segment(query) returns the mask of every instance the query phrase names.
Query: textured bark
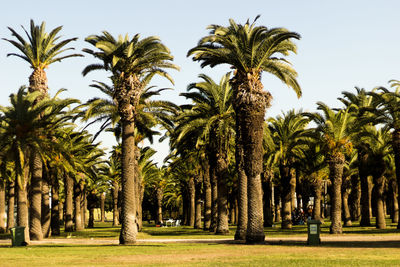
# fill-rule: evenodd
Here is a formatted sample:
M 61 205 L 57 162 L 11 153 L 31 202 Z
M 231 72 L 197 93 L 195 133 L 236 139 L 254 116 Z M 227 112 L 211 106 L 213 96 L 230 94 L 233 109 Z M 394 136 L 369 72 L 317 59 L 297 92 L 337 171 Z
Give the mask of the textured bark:
M 89 217 L 88 228 L 94 228 L 94 208 L 89 208 Z
M 280 171 L 282 188 L 281 190 L 282 210 L 281 214 L 282 218 L 282 222 L 281 227 L 283 229 L 291 229 L 292 227 L 291 212 L 292 212 L 291 205 L 291 188 L 290 183 L 292 179 L 291 174 L 290 168 L 287 166 L 281 164 L 279 168 Z
M 369 226 L 371 225 L 370 218 L 370 203 L 371 201 L 369 192 L 368 173 L 368 157 L 366 153 L 359 152 L 358 155 L 358 159 L 359 163 L 358 167 L 361 189 L 361 198 L 360 202 L 361 206 L 361 217 L 360 226 Z
M 342 197 L 343 213 L 344 217 L 343 215 L 344 226 L 348 227 L 353 225 L 352 224 L 350 212 L 348 201 L 350 192 L 350 185 L 351 187 L 350 181 L 350 177 L 346 177 L 342 183 Z
M 394 152 L 395 158 L 395 164 L 396 180 L 398 188 L 398 197 L 397 195 L 398 206 L 400 206 L 400 129 L 395 129 L 392 134 L 392 147 Z M 400 229 L 400 218 L 397 227 L 397 229 Z
M 30 236 L 31 240 L 42 240 L 43 236 L 41 220 L 42 194 L 42 166 L 43 164 L 39 154 L 36 150 L 33 150 L 31 154 L 31 174 L 30 197 L 30 206 L 29 210 L 30 224 Z
M 66 173 L 64 177 L 64 182 L 65 190 L 64 188 L 65 196 L 65 216 L 64 220 L 65 226 L 65 232 L 72 232 L 74 231 L 73 216 L 73 199 L 74 181 L 70 176 L 70 175 Z
M 212 207 L 211 212 L 211 219 L 210 232 L 215 232 L 217 227 L 218 215 L 218 201 L 217 203 L 218 195 L 218 186 L 216 173 L 215 166 L 215 161 L 214 163 L 210 157 L 210 165 L 211 185 Z
M 314 187 L 315 195 L 314 202 L 313 215 L 313 219 L 316 220 L 321 220 L 321 210 L 322 192 L 323 182 L 322 180 L 315 177 Z
M 274 195 L 275 211 L 275 215 L 274 222 L 276 222 L 276 223 L 281 221 L 281 191 L 279 187 L 280 186 L 276 186 L 275 188 L 274 186 Z
M 8 208 L 7 213 L 7 233 L 13 226 L 14 228 L 14 218 L 15 200 L 15 182 L 13 181 L 8 181 L 7 186 L 8 201 L 7 204 Z
M 360 204 L 361 192 L 359 182 L 359 176 L 357 175 L 352 175 L 351 178 L 351 192 L 349 197 L 350 209 L 351 220 L 354 221 L 358 221 L 361 215 L 361 208 Z
M 86 226 L 87 218 L 86 219 L 87 201 L 86 187 L 82 181 L 80 182 L 81 198 L 81 210 L 82 226 L 83 230 Z
M 240 134 L 240 125 L 236 123 L 236 149 L 235 153 L 236 161 L 236 166 L 238 177 L 238 223 L 237 228 L 235 234 L 235 240 L 245 240 L 247 231 L 248 209 L 247 204 L 248 206 L 247 199 L 247 177 L 244 170 L 244 155 L 243 146 Z M 236 113 L 236 120 L 238 121 L 237 115 Z
M 162 188 L 157 188 L 156 193 L 157 208 L 156 221 L 157 224 L 163 221 L 162 204 L 163 196 L 163 192 Z
M 395 180 L 393 180 L 391 181 L 392 193 L 392 204 L 393 208 L 392 215 L 392 222 L 394 223 L 398 223 L 399 221 L 399 207 L 397 199 L 398 190 L 397 188 L 397 184 Z
M 47 95 L 48 87 L 48 82 L 46 74 L 44 70 L 42 69 L 34 69 L 34 70 L 30 76 L 29 79 L 29 92 L 42 92 L 40 93 L 44 96 Z
M 6 204 L 5 191 L 5 183 L 4 179 L 0 178 L 0 233 L 5 233 L 6 231 L 6 222 L 5 213 L 6 215 L 5 208 Z
M 273 203 L 273 189 L 272 178 L 273 172 L 268 170 L 264 173 L 263 185 L 263 189 L 264 197 L 263 196 L 264 201 L 263 205 L 264 209 L 264 227 L 272 227 L 273 223 L 273 208 L 274 210 Z
M 228 164 L 225 156 L 221 151 L 217 160 L 216 172 L 218 181 L 218 187 L 217 185 L 218 193 L 218 218 L 217 225 L 216 234 L 229 234 L 228 211 L 228 199 L 227 176 L 227 172 Z
M 344 155 L 339 153 L 329 157 L 328 163 L 329 165 L 329 177 L 332 183 L 332 187 L 331 206 L 332 204 L 331 213 L 331 219 L 330 234 L 342 234 L 342 226 L 341 222 L 342 212 L 342 204 L 341 191 L 342 179 L 344 163 Z
M 27 182 L 23 182 L 28 180 L 28 168 L 26 168 L 24 172 L 25 173 L 24 181 L 21 182 L 23 183 L 16 186 L 17 190 L 17 225 L 25 227 L 25 243 L 29 243 L 30 239 L 29 230 L 28 204 L 27 187 Z
M 89 192 L 87 198 L 89 214 L 88 228 L 94 228 L 94 211 L 99 200 L 99 199 L 96 194 L 96 193 L 92 191 L 93 192 Z
M 203 190 L 204 198 L 204 230 L 206 231 L 210 229 L 211 223 L 211 216 L 212 200 L 211 191 L 210 172 L 210 168 L 208 162 L 205 162 L 203 166 L 204 170 L 203 177 L 203 182 L 204 192 Z
M 263 139 L 263 131 L 265 111 L 272 97 L 269 93 L 263 92 L 263 86 L 261 82 L 261 74 L 257 72 L 245 73 L 238 71 L 231 81 L 234 99 L 233 104 L 236 114 L 238 114 L 236 118 L 236 124 L 239 125 L 240 136 L 243 146 L 243 154 L 244 170 L 247 177 L 248 217 L 246 239 L 246 243 L 257 243 L 264 242 L 265 237 L 263 225 L 263 212 L 262 189 L 261 180 L 263 149 L 262 143 Z
M 54 178 L 53 176 L 52 183 L 51 191 L 52 193 L 52 197 L 51 218 L 51 231 L 52 235 L 57 236 L 61 235 L 60 234 L 60 211 L 59 206 L 60 208 L 59 202 L 60 204 L 59 197 L 59 183 L 55 176 Z
M 84 229 L 82 220 L 81 205 L 81 196 L 82 192 L 79 183 L 75 183 L 74 188 L 74 203 L 75 209 L 74 208 L 75 225 L 75 230 L 77 231 L 81 231 Z
M 189 210 L 188 225 L 192 227 L 194 227 L 195 219 L 195 186 L 194 177 L 190 177 L 188 183 L 189 201 L 190 205 L 189 206 Z
M 296 171 L 293 167 L 291 170 L 291 171 L 290 188 L 290 195 L 291 211 L 292 211 L 297 207 L 300 207 L 298 206 L 297 206 L 296 189 Z
M 119 220 L 118 203 L 118 196 L 119 186 L 118 181 L 114 180 L 113 183 L 112 195 L 113 199 L 113 226 L 118 226 L 119 224 Z
M 121 211 L 121 230 L 119 240 L 120 244 L 132 244 L 136 243 L 136 238 L 138 230 L 137 210 L 137 200 L 138 198 L 136 190 L 137 186 L 135 185 L 136 161 L 135 127 L 134 120 L 135 108 L 139 100 L 141 88 L 140 81 L 131 76 L 126 78 L 122 76 L 117 82 L 117 86 L 115 95 L 115 99 L 118 104 L 118 112 L 121 118 L 122 130 L 122 174 L 121 181 L 122 189 L 121 196 L 122 200 Z
M 374 192 L 375 192 L 374 196 L 376 205 L 376 228 L 381 229 L 385 229 L 386 227 L 384 207 L 384 195 L 385 177 L 383 176 L 385 171 L 385 164 L 382 158 L 379 158 L 374 160 L 374 165 L 371 173 L 373 177 L 374 186 L 375 188 Z
M 199 178 L 197 178 L 195 184 L 195 219 L 194 228 L 196 229 L 200 229 L 202 228 L 201 223 L 201 218 L 202 216 L 201 211 L 202 199 L 201 188 L 202 184 Z
M 105 193 L 101 193 L 100 196 L 100 211 L 101 217 L 100 221 L 103 222 L 105 222 L 105 197 L 106 199 Z
M 42 185 L 42 209 L 41 216 L 42 228 L 43 238 L 47 238 L 51 236 L 51 231 L 50 226 L 51 222 L 50 203 L 50 199 L 49 190 L 50 192 L 49 184 L 47 179 L 48 177 L 43 176 Z

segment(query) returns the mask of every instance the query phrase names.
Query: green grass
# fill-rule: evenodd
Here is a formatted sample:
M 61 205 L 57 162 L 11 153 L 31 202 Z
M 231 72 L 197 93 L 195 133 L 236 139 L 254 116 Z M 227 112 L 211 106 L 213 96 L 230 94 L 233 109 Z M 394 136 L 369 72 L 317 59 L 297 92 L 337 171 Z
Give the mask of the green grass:
M 327 246 L 315 247 L 310 247 L 302 245 L 255 245 L 251 246 L 227 244 L 188 244 L 176 243 L 162 244 L 148 243 L 134 246 L 101 246 L 89 245 L 81 246 L 73 245 L 51 246 L 35 246 L 19 248 L 10 248 L 0 247 L 0 260 L 1 266 L 117 266 L 398 266 L 400 262 L 399 247 L 360 248 Z
M 374 240 L 350 242 L 342 241 L 326 242 L 317 247 L 306 246 L 304 242 L 271 242 L 265 245 L 222 244 L 208 243 L 140 243 L 134 246 L 102 245 L 74 245 L 70 244 L 54 245 L 39 245 L 24 247 L 11 247 L 7 245 L 0 245 L 0 266 L 134 266 L 275 266 L 400 266 L 400 242 Z M 225 236 L 215 235 L 205 231 L 193 229 L 189 227 L 166 227 L 160 228 L 153 225 L 145 224 L 142 232 L 138 234 L 138 239 L 194 239 L 233 238 L 235 227 L 231 227 L 229 235 Z M 111 222 L 100 223 L 96 221 L 95 228 L 73 233 L 64 233 L 59 237 L 52 238 L 75 238 L 118 239 L 120 227 L 111 227 Z M 388 230 L 377 230 L 374 226 L 368 227 L 360 227 L 357 222 L 351 227 L 343 227 L 344 235 L 367 235 L 400 234 L 395 224 L 391 224 L 388 219 Z M 286 237 L 307 236 L 307 229 L 305 225 L 294 226 L 291 230 L 281 230 L 279 224 L 274 227 L 265 229 L 266 237 Z M 329 222 L 325 221 L 322 228 L 322 236 L 329 235 Z

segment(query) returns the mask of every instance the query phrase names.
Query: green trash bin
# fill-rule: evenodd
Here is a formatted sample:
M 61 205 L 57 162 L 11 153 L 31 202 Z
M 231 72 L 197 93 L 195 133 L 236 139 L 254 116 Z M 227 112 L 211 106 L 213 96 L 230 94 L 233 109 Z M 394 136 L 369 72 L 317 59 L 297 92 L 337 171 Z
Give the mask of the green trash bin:
M 310 245 L 320 245 L 321 242 L 320 237 L 320 230 L 321 222 L 318 220 L 309 220 L 307 221 L 308 235 L 307 244 Z
M 11 231 L 12 246 L 26 246 L 27 244 L 25 241 L 25 227 L 23 226 L 17 226 L 10 229 Z

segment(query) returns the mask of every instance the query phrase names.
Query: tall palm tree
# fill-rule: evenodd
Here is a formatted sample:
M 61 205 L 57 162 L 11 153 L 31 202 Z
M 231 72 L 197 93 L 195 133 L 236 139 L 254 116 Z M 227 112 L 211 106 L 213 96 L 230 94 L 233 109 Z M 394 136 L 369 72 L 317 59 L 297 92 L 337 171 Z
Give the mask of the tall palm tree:
M 373 119 L 374 123 L 378 124 L 379 123 L 383 124 L 385 129 L 390 129 L 392 138 L 391 143 L 394 155 L 395 161 L 395 167 L 397 183 L 399 190 L 400 188 L 400 81 L 392 80 L 388 82 L 390 83 L 391 87 L 395 88 L 395 91 L 393 92 L 384 87 L 379 87 L 377 92 L 372 92 L 370 93 L 377 102 L 378 104 L 376 108 L 371 110 L 374 115 Z M 398 194 L 398 203 L 400 203 L 400 194 Z M 400 219 L 397 228 L 400 229 Z
M 329 176 L 333 187 L 331 201 L 332 199 L 331 222 L 330 233 L 335 234 L 342 233 L 341 215 L 342 215 L 341 187 L 342 183 L 343 170 L 345 162 L 345 153 L 352 150 L 351 134 L 351 130 L 355 120 L 350 114 L 349 109 L 341 110 L 336 112 L 323 103 L 318 101 L 318 109 L 322 111 L 322 114 L 318 113 L 306 113 L 316 124 L 316 128 L 322 147 L 326 154 L 326 159 L 329 166 Z
M 391 137 L 388 129 L 382 129 L 377 130 L 372 128 L 370 131 L 371 135 L 369 145 L 369 152 L 370 156 L 369 164 L 371 172 L 375 186 L 375 197 L 374 195 L 376 206 L 376 228 L 381 229 L 385 229 L 386 227 L 384 205 L 384 199 L 385 183 L 386 179 L 385 176 L 390 165 L 391 157 L 392 150 L 390 145 L 391 141 Z
M 22 27 L 27 37 L 27 41 L 11 27 L 8 28 L 15 40 L 3 38 L 19 50 L 20 53 L 10 53 L 6 56 L 16 56 L 28 62 L 33 71 L 29 78 L 29 92 L 37 91 L 41 93 L 41 99 L 47 95 L 48 87 L 48 82 L 45 70 L 49 65 L 67 58 L 81 56 L 80 54 L 75 54 L 61 55 L 66 51 L 74 49 L 70 47 L 66 48 L 69 43 L 76 40 L 78 38 L 73 38 L 61 40 L 59 34 L 63 26 L 58 27 L 47 33 L 45 27 L 45 22 L 42 22 L 40 26 L 35 24 L 31 19 L 29 32 L 23 27 Z M 42 172 L 42 163 L 40 159 L 39 152 L 34 149 L 31 152 L 31 170 L 32 174 L 31 189 L 32 194 L 30 199 L 32 210 L 31 214 L 32 218 L 31 223 L 31 237 L 34 241 L 43 239 L 41 225 L 41 194 Z
M 308 145 L 307 139 L 309 138 L 308 132 L 305 128 L 310 120 L 303 116 L 301 112 L 296 112 L 291 110 L 282 116 L 278 116 L 275 120 L 274 118 L 269 119 L 269 129 L 275 145 L 275 150 L 274 161 L 279 167 L 281 177 L 282 189 L 282 214 L 281 212 L 282 220 L 282 229 L 291 229 L 292 225 L 291 216 L 291 211 L 295 208 L 291 206 L 291 184 L 296 182 L 296 178 L 293 174 L 292 170 L 297 159 L 303 157 L 303 151 Z
M 372 123 L 368 121 L 374 116 L 368 110 L 374 109 L 374 107 L 377 103 L 369 93 L 364 89 L 356 88 L 356 94 L 346 91 L 342 92 L 343 97 L 338 99 L 347 107 L 351 107 L 351 115 L 354 116 L 357 121 L 362 122 L 354 124 L 352 137 L 353 136 L 352 142 L 357 150 L 358 161 L 358 174 L 360 179 L 361 189 L 361 217 L 360 226 L 370 226 L 370 201 L 368 177 L 370 167 L 368 163 L 368 147 L 364 135 L 367 130 L 372 127 Z
M 255 243 L 264 241 L 261 183 L 262 161 L 263 154 L 262 143 L 264 117 L 266 108 L 270 105 L 271 97 L 270 93 L 263 91 L 263 86 L 261 80 L 261 75 L 263 71 L 269 72 L 294 89 L 299 97 L 302 92 L 296 79 L 297 73 L 286 60 L 278 55 L 286 56 L 291 52 L 296 52 L 296 46 L 290 39 L 299 39 L 300 35 L 283 28 L 268 28 L 264 26 L 255 26 L 255 22 L 258 18 L 251 24 L 247 21 L 244 25 L 238 24 L 231 18 L 229 27 L 217 25 L 209 25 L 210 34 L 200 39 L 198 45 L 188 51 L 188 56 L 193 56 L 193 61 L 200 61 L 202 67 L 208 66 L 212 67 L 222 64 L 227 64 L 234 69 L 234 76 L 231 81 L 233 92 L 233 101 L 236 114 L 236 131 L 239 136 L 238 142 L 239 148 L 243 148 L 243 166 L 247 178 L 248 204 L 248 219 L 246 239 L 247 243 Z
M 140 96 L 145 84 L 155 75 L 160 75 L 165 77 L 172 82 L 173 80 L 165 70 L 167 68 L 178 69 L 177 66 L 171 63 L 172 57 L 168 48 L 156 37 L 151 36 L 140 40 L 139 33 L 129 40 L 128 36 L 116 38 L 104 30 L 103 35 L 93 35 L 86 38 L 85 40 L 96 48 L 96 52 L 90 49 L 84 49 L 84 51 L 101 60 L 100 64 L 93 64 L 86 67 L 83 71 L 83 76 L 94 70 L 104 69 L 111 71 L 113 84 L 115 89 L 113 97 L 117 106 L 122 128 L 122 220 L 122 224 L 120 238 L 120 244 L 132 244 L 136 242 L 137 226 L 135 195 L 138 195 L 135 191 L 135 169 L 135 152 L 136 148 L 135 139 L 135 119 L 137 115 Z
M 11 107 L 0 107 L 2 114 L 2 118 L 0 127 L 1 131 L 1 151 L 6 151 L 6 160 L 14 163 L 17 179 L 16 179 L 18 199 L 18 217 L 17 221 L 18 225 L 26 227 L 26 237 L 29 242 L 29 232 L 33 219 L 31 214 L 31 223 L 28 228 L 27 192 L 29 164 L 28 159 L 28 153 L 34 149 L 40 152 L 39 156 L 41 160 L 47 157 L 52 157 L 48 153 L 55 150 L 61 152 L 62 148 L 52 139 L 47 138 L 47 134 L 52 133 L 56 133 L 58 129 L 63 128 L 68 120 L 72 118 L 70 111 L 63 111 L 70 105 L 78 102 L 77 100 L 71 99 L 60 100 L 55 97 L 51 99 L 46 98 L 42 99 L 40 92 L 27 93 L 24 87 L 21 87 L 17 94 L 10 95 Z M 41 219 L 39 216 L 39 225 Z

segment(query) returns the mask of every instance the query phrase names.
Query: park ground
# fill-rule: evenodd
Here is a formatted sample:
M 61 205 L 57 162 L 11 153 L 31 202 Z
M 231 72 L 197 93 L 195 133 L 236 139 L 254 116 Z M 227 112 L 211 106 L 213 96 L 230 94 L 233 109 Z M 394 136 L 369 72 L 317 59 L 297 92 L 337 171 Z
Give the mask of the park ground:
M 233 242 L 234 226 L 229 235 L 221 236 L 187 227 L 177 227 L 159 228 L 152 225 L 145 225 L 142 232 L 138 234 L 138 244 L 131 246 L 118 246 L 119 227 L 111 227 L 111 222 L 96 223 L 95 228 L 73 233 L 64 233 L 59 237 L 53 237 L 40 242 L 32 242 L 28 247 L 12 247 L 7 235 L 0 235 L 0 266 L 174 266 L 400 266 L 400 234 L 395 225 L 388 222 L 388 230 L 378 230 L 373 227 L 360 227 L 356 224 L 348 228 L 344 228 L 344 235 L 329 235 L 329 222 L 324 223 L 321 236 L 322 244 L 318 246 L 310 246 L 306 245 L 307 237 L 307 228 L 303 225 L 296 226 L 291 230 L 281 230 L 278 225 L 272 228 L 265 228 L 266 240 L 265 244 L 259 245 L 246 245 L 240 242 Z

